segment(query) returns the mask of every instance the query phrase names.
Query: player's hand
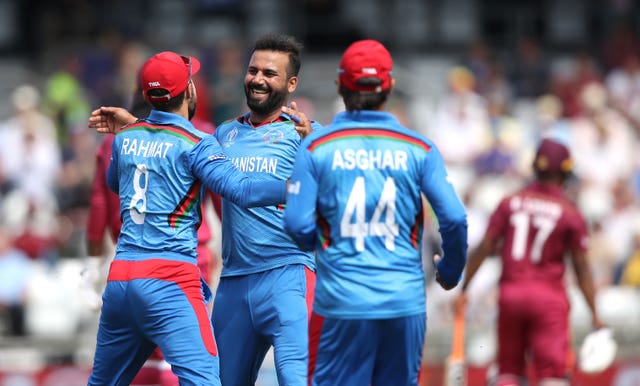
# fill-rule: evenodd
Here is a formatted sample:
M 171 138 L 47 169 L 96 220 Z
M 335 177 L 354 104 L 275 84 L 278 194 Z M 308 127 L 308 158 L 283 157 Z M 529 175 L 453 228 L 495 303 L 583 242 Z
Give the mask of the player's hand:
M 118 107 L 101 107 L 91 112 L 88 127 L 94 129 L 99 133 L 115 133 L 120 128 L 125 125 L 135 122 L 137 118 L 131 114 L 125 109 Z
M 608 327 L 596 316 L 595 315 L 592 319 L 592 323 L 593 329 L 594 331 L 599 330 L 603 328 Z
M 456 285 L 458 283 L 448 283 L 444 281 L 441 277 L 439 272 L 437 268 L 438 264 L 438 263 L 442 258 L 439 254 L 435 254 L 433 258 L 433 261 L 435 269 L 435 278 L 436 282 L 438 282 L 442 288 L 448 291 L 449 290 L 453 289 Z
M 290 106 L 282 106 L 281 111 L 291 117 L 295 124 L 295 128 L 299 135 L 303 139 L 312 132 L 312 129 L 310 121 L 303 112 L 299 111 L 296 102 L 291 102 Z
M 101 295 L 98 291 L 100 281 L 101 281 L 100 263 L 100 258 L 96 257 L 89 257 L 85 262 L 84 266 L 80 273 L 80 290 L 85 301 L 89 308 L 93 311 L 99 311 L 102 305 L 102 299 Z

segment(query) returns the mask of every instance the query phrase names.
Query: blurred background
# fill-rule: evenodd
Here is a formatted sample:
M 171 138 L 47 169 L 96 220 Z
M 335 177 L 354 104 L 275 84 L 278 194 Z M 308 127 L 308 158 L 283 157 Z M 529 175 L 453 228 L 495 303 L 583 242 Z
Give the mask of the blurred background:
M 0 323 L 0 385 L 84 385 L 92 360 L 98 316 L 83 298 L 78 281 L 87 255 L 85 239 L 90 190 L 100 136 L 87 128 L 89 112 L 100 105 L 130 106 L 139 66 L 156 51 L 171 50 L 199 57 L 203 65 L 197 80 L 199 102 L 198 117 L 216 124 L 245 112 L 242 82 L 253 41 L 264 32 L 282 32 L 296 36 L 305 46 L 299 86 L 293 98 L 308 115 L 326 125 L 341 108 L 333 81 L 342 51 L 355 39 L 374 38 L 383 42 L 393 54 L 397 88 L 387 106 L 404 124 L 430 137 L 441 150 L 456 188 L 468 207 L 470 248 L 481 238 L 488 216 L 501 197 L 529 179 L 533 150 L 542 136 L 552 135 L 564 138 L 574 154 L 577 178 L 568 189 L 589 222 L 592 238 L 590 257 L 599 292 L 597 300 L 602 319 L 613 328 L 620 346 L 615 365 L 601 375 L 579 378 L 580 385 L 637 385 L 640 371 L 640 9 L 634 0 L 480 0 L 117 0 L 107 1 L 55 0 L 0 0 Z M 470 288 L 467 351 L 474 383 L 489 370 L 495 351 L 495 285 L 501 267 L 494 259 L 485 263 Z M 428 332 L 424 363 L 427 375 L 422 384 L 439 385 L 440 368 L 450 349 L 453 292 L 446 293 L 433 284 L 430 264 L 425 264 L 428 286 Z M 567 272 L 574 343 L 577 348 L 591 324 L 585 303 Z M 438 248 L 437 226 L 430 217 L 424 243 L 426 263 Z M 262 386 L 277 384 L 268 360 L 259 381 Z M 219 231 L 211 246 L 218 248 Z

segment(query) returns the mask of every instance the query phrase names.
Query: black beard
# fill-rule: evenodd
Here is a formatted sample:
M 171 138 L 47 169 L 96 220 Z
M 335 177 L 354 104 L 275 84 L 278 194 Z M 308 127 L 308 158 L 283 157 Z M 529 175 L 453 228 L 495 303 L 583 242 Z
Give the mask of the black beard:
M 190 120 L 195 116 L 196 110 L 196 103 L 191 104 L 191 102 L 188 107 L 188 119 Z
M 262 115 L 267 115 L 279 109 L 283 106 L 287 96 L 287 92 L 286 89 L 277 90 L 271 89 L 268 98 L 264 102 L 260 102 L 252 98 L 250 92 L 251 87 L 245 86 L 245 91 L 246 101 L 247 105 L 251 111 L 257 114 Z

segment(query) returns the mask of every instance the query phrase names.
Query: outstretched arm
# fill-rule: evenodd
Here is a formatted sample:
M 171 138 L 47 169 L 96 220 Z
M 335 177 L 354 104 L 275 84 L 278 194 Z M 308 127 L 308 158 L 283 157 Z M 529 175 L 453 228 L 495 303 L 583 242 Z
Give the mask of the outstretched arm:
M 138 119 L 126 110 L 126 109 L 119 107 L 101 107 L 91 112 L 88 127 L 95 129 L 99 133 L 115 133 L 120 128 L 125 125 L 135 122 Z
M 237 169 L 234 165 L 225 155 L 215 136 L 210 135 L 202 139 L 190 154 L 190 159 L 194 175 L 200 179 L 208 189 L 242 207 L 251 207 L 281 204 L 285 202 L 287 182 L 283 180 L 259 180 L 250 178 L 243 172 Z

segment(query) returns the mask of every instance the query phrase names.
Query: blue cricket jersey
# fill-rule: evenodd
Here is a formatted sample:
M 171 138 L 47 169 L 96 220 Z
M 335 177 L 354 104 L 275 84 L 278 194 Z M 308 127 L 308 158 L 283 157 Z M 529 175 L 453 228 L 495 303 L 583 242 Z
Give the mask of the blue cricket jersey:
M 330 126 L 309 135 L 303 142 L 296 158 L 285 211 L 285 227 L 304 250 L 317 250 L 317 280 L 315 290 L 314 312 L 326 317 L 349 319 L 395 318 L 422 313 L 426 310 L 425 282 L 421 256 L 423 223 L 422 192 L 433 208 L 438 219 L 444 253 L 438 269 L 443 279 L 448 283 L 458 282 L 466 260 L 467 244 L 466 211 L 447 176 L 441 155 L 431 141 L 400 125 L 394 116 L 386 112 L 358 111 L 339 113 Z
M 122 258 L 132 260 L 160 257 L 196 263 L 197 230 L 201 222 L 200 199 L 205 186 L 224 197 L 245 206 L 276 204 L 284 201 L 286 184 L 279 181 L 255 181 L 237 170 L 225 156 L 216 139 L 211 135 L 197 130 L 187 119 L 175 114 L 152 110 L 148 118 L 124 127 L 118 131 L 112 146 L 112 157 L 107 173 L 107 181 L 110 188 L 120 196 L 120 213 L 123 224 L 116 248 L 116 259 Z
M 248 208 L 243 208 L 225 199 L 222 203 L 222 250 L 223 268 L 220 276 L 233 276 L 257 273 L 291 264 L 303 264 L 315 271 L 313 252 L 301 251 L 284 229 L 283 224 L 283 205 Z M 224 122 L 218 126 L 214 134 L 222 146 L 225 153 L 238 169 L 257 179 L 268 181 L 286 181 L 291 175 L 296 153 L 301 143 L 301 138 L 295 129 L 294 122 L 284 113 L 275 121 L 255 127 L 249 122 L 249 113 L 235 119 Z M 316 130 L 322 126 L 314 121 L 311 126 Z

